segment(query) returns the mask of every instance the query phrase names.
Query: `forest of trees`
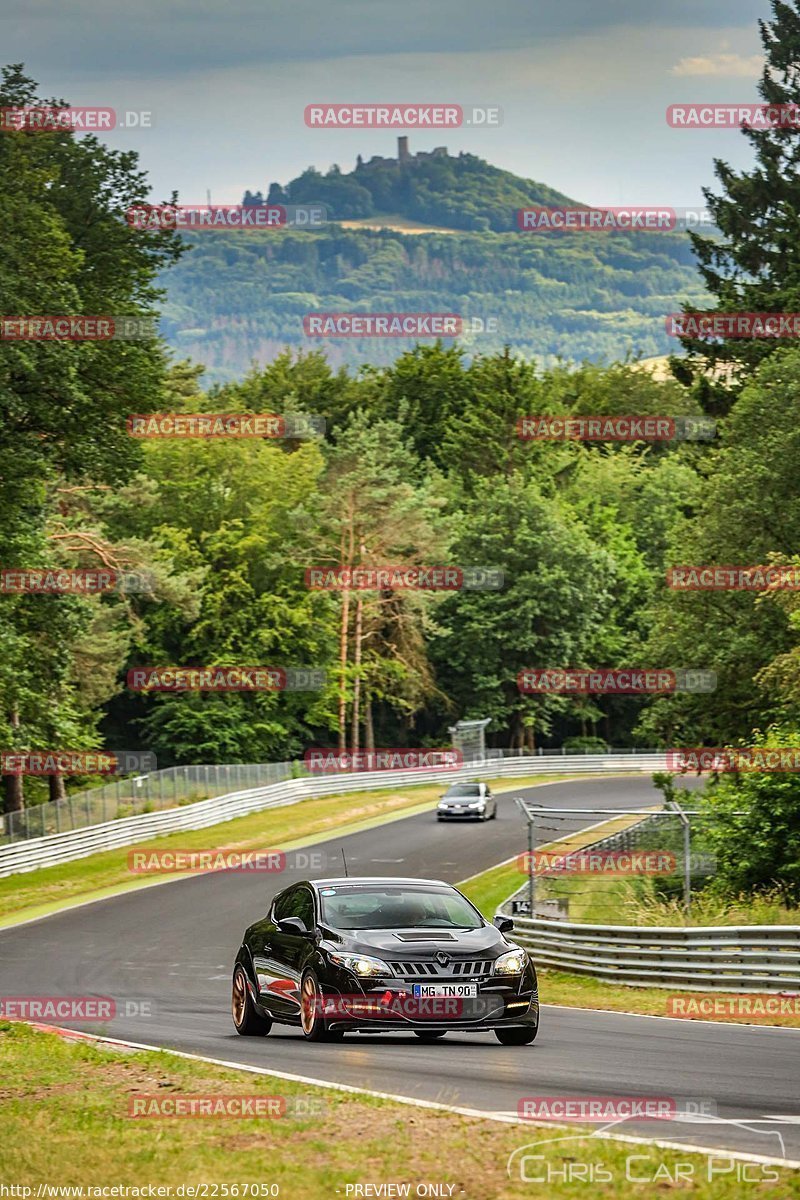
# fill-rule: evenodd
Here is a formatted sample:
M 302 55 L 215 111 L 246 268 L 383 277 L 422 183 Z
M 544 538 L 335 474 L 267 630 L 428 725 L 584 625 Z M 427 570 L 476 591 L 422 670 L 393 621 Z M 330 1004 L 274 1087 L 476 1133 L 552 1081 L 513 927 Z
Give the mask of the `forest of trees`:
M 414 345 L 409 339 L 311 339 L 304 333 L 303 318 L 308 312 L 451 312 L 485 322 L 460 343 L 468 356 L 490 354 L 512 344 L 515 354 L 548 367 L 559 361 L 617 361 L 629 355 L 647 357 L 673 353 L 676 344 L 666 331 L 665 315 L 680 310 L 682 301 L 702 307 L 707 298 L 686 233 L 446 234 L 406 235 L 389 230 L 345 229 L 335 225 L 313 232 L 285 230 L 246 233 L 204 232 L 189 239 L 192 248 L 161 280 L 166 292 L 160 330 L 174 353 L 205 364 L 209 383 L 239 379 L 254 362 L 267 363 L 285 348 L 322 348 L 334 367 L 345 365 L 356 371 L 363 363 L 385 366 Z
M 9 567 L 109 565 L 152 572 L 151 592 L 90 596 L 0 595 L 0 743 L 18 750 L 52 746 L 148 748 L 161 763 L 265 761 L 297 757 L 312 745 L 446 745 L 456 718 L 490 717 L 490 744 L 530 749 L 593 737 L 613 745 L 716 745 L 795 736 L 800 723 L 800 603 L 797 591 L 676 593 L 665 582 L 671 564 L 800 563 L 800 350 L 779 341 L 737 344 L 720 370 L 718 345 L 687 343 L 673 380 L 659 381 L 634 363 L 533 366 L 512 345 L 495 349 L 437 344 L 410 347 L 386 365 L 340 369 L 321 351 L 278 350 L 267 365 L 207 389 L 200 367 L 170 360 L 162 340 L 0 343 L 0 564 Z M 349 300 L 380 293 L 402 310 L 406 296 L 398 285 L 413 250 L 375 234 L 383 258 L 380 272 L 357 235 L 331 231 L 315 241 L 290 234 L 257 252 L 252 236 L 208 235 L 195 250 L 173 233 L 140 235 L 118 217 L 147 191 L 134 154 L 111 152 L 93 137 L 4 131 L 0 133 L 0 210 L 4 226 L 26 234 L 4 247 L 5 311 L 157 314 L 164 301 L 156 282 L 177 258 L 186 280 L 209 281 L 206 255 L 227 263 L 243 321 L 252 315 L 259 292 L 286 286 L 298 255 L 315 278 L 351 276 Z M 798 151 L 796 130 L 753 134 L 757 156 L 782 178 L 749 226 L 724 207 L 731 189 L 741 198 L 762 169 L 737 177 L 719 163 L 718 217 L 725 241 L 695 245 L 712 305 L 779 312 L 793 295 L 800 257 L 797 240 L 773 248 L 786 203 L 800 211 L 800 182 L 788 155 Z M 519 441 L 516 418 L 530 414 L 703 414 L 718 417 L 718 437 L 710 442 L 606 444 Z M 644 699 L 522 695 L 515 680 L 525 667 L 633 666 L 714 670 L 717 690 Z M 317 692 L 138 694 L 126 689 L 126 673 L 132 666 L 210 664 L 315 667 L 326 671 L 327 685 Z M 127 415 L 155 411 L 313 414 L 327 421 L 324 439 L 135 441 L 126 434 Z M 447 565 L 501 568 L 501 591 L 311 591 L 303 578 L 309 565 Z M 440 253 L 474 282 L 489 305 L 504 271 L 536 274 L 533 298 L 547 294 L 546 269 L 568 287 L 591 289 L 567 241 L 526 243 L 540 268 L 512 266 L 486 246 L 467 272 L 464 242 L 442 237 Z M 641 244 L 608 239 L 603 250 L 657 313 L 659 285 Z M 0 104 L 32 103 L 36 86 L 16 66 L 5 70 Z M 6 809 L 25 803 L 21 779 L 4 776 Z M 43 799 L 47 787 L 26 780 L 27 802 Z M 427 249 L 413 269 L 434 271 Z M 746 228 L 747 276 L 738 239 Z M 677 269 L 665 250 L 663 272 Z

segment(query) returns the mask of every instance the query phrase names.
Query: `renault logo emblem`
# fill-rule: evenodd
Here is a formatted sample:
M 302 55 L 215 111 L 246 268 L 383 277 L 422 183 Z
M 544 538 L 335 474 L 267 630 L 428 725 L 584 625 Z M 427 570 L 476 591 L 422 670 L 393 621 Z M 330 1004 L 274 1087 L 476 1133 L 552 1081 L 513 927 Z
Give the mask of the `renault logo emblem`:
M 436 953 L 436 961 L 442 966 L 447 966 L 450 962 L 450 958 L 445 952 L 440 951 Z

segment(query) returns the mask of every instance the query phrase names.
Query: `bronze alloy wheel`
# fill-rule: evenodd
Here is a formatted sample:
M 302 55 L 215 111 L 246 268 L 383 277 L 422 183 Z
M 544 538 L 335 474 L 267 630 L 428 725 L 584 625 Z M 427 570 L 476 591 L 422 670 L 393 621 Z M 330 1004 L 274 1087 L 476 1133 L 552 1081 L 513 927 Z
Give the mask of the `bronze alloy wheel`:
M 231 1008 L 233 1021 L 238 1034 L 245 1036 L 264 1036 L 269 1032 L 272 1024 L 271 1019 L 260 1014 L 256 1009 L 249 993 L 247 977 L 244 969 L 241 965 L 237 965 L 233 974 Z
M 319 998 L 316 981 L 312 975 L 308 974 L 303 979 L 301 994 L 301 1024 L 304 1034 L 308 1037 L 313 1037 L 316 1031 L 317 1020 L 318 1016 L 317 1009 Z
M 323 994 L 315 973 L 309 969 L 302 978 L 300 993 L 300 1019 L 303 1036 L 310 1041 L 340 1041 L 344 1036 L 343 1026 L 331 1029 L 328 1022 L 321 1014 Z
M 234 975 L 232 993 L 232 1013 L 234 1024 L 238 1028 L 243 1024 L 245 1017 L 247 1004 L 246 985 L 242 969 L 237 969 Z

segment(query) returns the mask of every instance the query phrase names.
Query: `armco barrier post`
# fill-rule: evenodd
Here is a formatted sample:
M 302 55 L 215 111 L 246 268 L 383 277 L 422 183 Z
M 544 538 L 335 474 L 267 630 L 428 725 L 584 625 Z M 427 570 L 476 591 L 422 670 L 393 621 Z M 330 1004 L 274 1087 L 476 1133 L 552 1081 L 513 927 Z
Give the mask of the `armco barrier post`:
M 687 918 L 689 917 L 691 909 L 691 825 L 689 819 L 677 801 L 672 800 L 667 803 L 677 812 L 682 824 L 684 855 L 684 905 Z
M 535 916 L 534 903 L 535 882 L 534 879 L 534 833 L 532 820 L 528 820 L 528 888 L 529 910 L 531 917 Z

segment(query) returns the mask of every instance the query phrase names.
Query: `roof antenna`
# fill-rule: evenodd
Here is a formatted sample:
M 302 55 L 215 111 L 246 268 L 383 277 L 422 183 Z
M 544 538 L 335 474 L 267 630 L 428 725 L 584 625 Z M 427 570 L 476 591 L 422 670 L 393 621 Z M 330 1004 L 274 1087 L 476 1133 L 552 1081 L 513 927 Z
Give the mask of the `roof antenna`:
M 345 876 L 347 878 L 349 877 L 346 859 L 344 849 L 344 847 L 340 847 L 341 851 L 343 860 Z

